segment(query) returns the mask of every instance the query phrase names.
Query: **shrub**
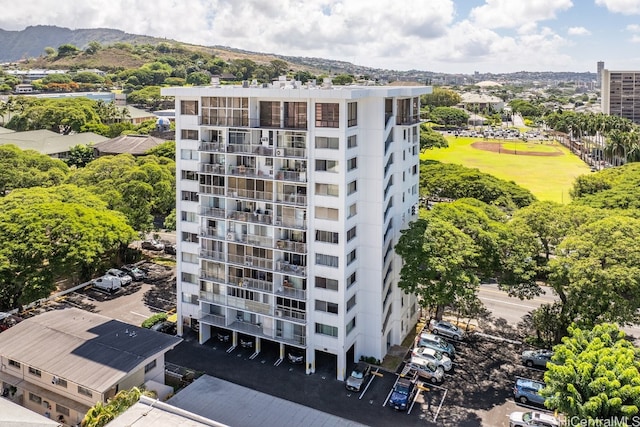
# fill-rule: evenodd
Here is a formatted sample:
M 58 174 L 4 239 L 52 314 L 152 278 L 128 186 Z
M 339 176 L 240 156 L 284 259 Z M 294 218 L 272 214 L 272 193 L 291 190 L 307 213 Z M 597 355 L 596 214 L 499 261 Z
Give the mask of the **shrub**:
M 148 318 L 144 321 L 143 322 L 141 326 L 144 328 L 150 328 L 157 323 L 164 321 L 168 318 L 166 313 L 157 313 Z

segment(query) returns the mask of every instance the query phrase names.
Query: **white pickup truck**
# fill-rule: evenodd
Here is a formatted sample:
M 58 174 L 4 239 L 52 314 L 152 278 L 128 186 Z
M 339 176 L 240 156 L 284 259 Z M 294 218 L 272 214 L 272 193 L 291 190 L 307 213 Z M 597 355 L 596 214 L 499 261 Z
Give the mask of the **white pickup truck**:
M 92 280 L 91 284 L 96 288 L 110 292 L 115 292 L 119 290 L 122 286 L 122 281 L 119 277 L 108 275 L 106 275 Z

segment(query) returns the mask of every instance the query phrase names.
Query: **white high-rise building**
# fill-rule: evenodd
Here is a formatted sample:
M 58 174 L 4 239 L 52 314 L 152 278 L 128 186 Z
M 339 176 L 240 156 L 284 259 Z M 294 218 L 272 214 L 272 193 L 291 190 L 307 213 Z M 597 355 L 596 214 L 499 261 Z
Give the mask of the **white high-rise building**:
M 344 379 L 348 362 L 367 356 L 382 359 L 392 345 L 400 343 L 414 325 L 419 312 L 415 296 L 404 294 L 397 286 L 402 261 L 393 250 L 401 232 L 417 214 L 419 175 L 420 95 L 432 92 L 426 86 L 332 86 L 328 80 L 321 85 L 303 84 L 281 78 L 272 84 L 232 86 L 182 87 L 162 88 L 162 96 L 174 96 L 176 105 L 177 221 L 178 259 L 177 280 L 179 335 L 187 325 L 198 331 L 201 344 L 221 333 L 229 334 L 234 344 L 251 339 L 257 352 L 266 341 L 278 345 L 282 359 L 293 346 L 304 352 L 307 373 L 314 373 L 318 351 L 335 357 L 337 379 Z

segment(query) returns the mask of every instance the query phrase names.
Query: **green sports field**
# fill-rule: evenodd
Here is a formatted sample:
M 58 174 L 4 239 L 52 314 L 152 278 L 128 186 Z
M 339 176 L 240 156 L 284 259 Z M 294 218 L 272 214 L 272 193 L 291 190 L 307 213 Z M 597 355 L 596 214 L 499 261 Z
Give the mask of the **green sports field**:
M 495 143 L 493 150 L 503 141 L 493 140 L 486 141 L 481 138 L 448 137 L 449 148 L 428 150 L 421 154 L 421 159 L 435 160 L 445 163 L 452 163 L 474 168 L 502 179 L 512 181 L 531 191 L 538 199 L 566 203 L 570 202 L 569 191 L 575 178 L 580 175 L 590 173 L 590 168 L 566 148 L 555 142 L 546 141 L 542 143 L 536 141 L 522 142 L 508 141 L 500 147 L 500 152 L 494 152 L 472 147 L 475 142 L 482 143 L 491 142 Z

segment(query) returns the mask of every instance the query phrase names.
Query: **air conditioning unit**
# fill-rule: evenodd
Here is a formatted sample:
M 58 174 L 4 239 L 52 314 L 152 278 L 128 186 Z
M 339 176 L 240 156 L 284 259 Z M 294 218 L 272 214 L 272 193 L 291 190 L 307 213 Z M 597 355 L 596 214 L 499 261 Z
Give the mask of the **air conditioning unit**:
M 285 154 L 285 150 L 281 148 L 282 149 L 276 149 L 275 152 L 276 156 L 281 157 L 283 157 Z
M 227 240 L 234 240 L 234 236 L 233 233 L 227 233 Z
M 274 223 L 275 226 L 281 226 L 281 221 L 279 220 L 275 220 Z
M 262 136 L 260 139 L 261 142 L 263 143 L 267 143 L 269 142 L 269 138 L 266 136 Z
M 58 384 L 59 382 L 59 378 L 54 376 L 52 379 L 52 384 Z
M 252 261 L 245 261 L 245 265 L 248 266 L 253 266 L 253 265 Z
M 282 317 L 283 315 L 283 311 L 281 310 L 276 310 L 275 312 L 277 317 Z

